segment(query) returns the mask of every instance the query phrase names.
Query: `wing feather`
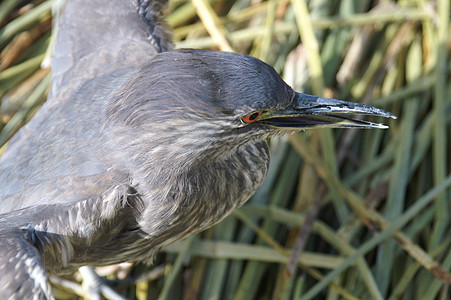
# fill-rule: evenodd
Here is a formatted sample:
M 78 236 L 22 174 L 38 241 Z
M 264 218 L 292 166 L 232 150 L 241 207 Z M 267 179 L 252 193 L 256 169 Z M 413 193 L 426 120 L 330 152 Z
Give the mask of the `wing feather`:
M 130 0 L 70 0 L 61 6 L 62 14 L 57 18 L 57 35 L 52 62 L 53 79 L 52 94 L 57 93 L 61 88 L 69 83 L 73 86 L 74 81 L 83 81 L 104 74 L 121 67 L 138 64 L 153 54 L 167 50 L 172 48 L 171 35 L 162 16 L 161 11 L 166 1 Z

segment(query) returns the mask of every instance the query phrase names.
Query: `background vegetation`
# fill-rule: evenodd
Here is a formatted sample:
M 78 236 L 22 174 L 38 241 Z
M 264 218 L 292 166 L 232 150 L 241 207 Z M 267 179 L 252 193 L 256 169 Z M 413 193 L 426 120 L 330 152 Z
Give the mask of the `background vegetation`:
M 210 230 L 171 246 L 158 256 L 153 266 L 125 265 L 99 270 L 106 273 L 116 291 L 129 299 L 450 299 L 451 267 L 450 189 L 451 109 L 450 59 L 451 41 L 449 0 L 428 1 L 424 0 L 375 1 L 365 0 L 174 0 L 169 2 L 168 21 L 173 27 L 176 47 L 211 48 L 251 54 L 271 64 L 296 90 L 374 105 L 395 113 L 398 120 L 374 120 L 389 123 L 389 130 L 312 130 L 270 142 L 273 154 L 270 171 L 264 184 L 257 193 L 244 207 Z M 0 4 L 0 147 L 30 119 L 45 99 L 51 83 L 50 68 L 41 65 L 51 40 L 51 1 L 3 0 Z M 83 293 L 75 278 L 55 279 L 55 295 L 61 299 L 77 299 L 76 293 Z M 71 292 L 65 280 L 73 281 Z

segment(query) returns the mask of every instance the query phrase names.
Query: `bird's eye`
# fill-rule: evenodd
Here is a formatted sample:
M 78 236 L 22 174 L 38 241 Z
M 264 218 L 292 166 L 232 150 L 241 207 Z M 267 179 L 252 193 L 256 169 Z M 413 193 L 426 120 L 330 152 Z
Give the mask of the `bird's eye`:
M 242 118 L 242 121 L 245 123 L 252 123 L 257 121 L 261 115 L 262 111 L 257 111 L 253 113 Z

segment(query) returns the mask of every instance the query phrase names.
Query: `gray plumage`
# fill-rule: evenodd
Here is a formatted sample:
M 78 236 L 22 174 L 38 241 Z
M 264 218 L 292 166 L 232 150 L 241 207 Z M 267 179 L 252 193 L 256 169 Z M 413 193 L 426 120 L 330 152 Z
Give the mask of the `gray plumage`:
M 127 261 L 149 260 L 161 247 L 186 236 L 212 226 L 246 201 L 263 181 L 269 164 L 269 153 L 266 139 L 273 135 L 313 126 L 354 127 L 383 127 L 366 121 L 355 121 L 342 117 L 342 113 L 359 113 L 394 117 L 388 113 L 378 109 L 342 101 L 321 98 L 295 93 L 270 66 L 252 57 L 240 54 L 198 50 L 171 50 L 170 34 L 161 16 L 162 1 L 79 0 L 68 2 L 59 21 L 58 37 L 52 64 L 54 75 L 51 95 L 39 112 L 10 142 L 0 162 L 0 273 L 10 275 L 0 276 L 0 298 L 52 298 L 47 273 L 62 274 L 84 265 L 105 265 Z

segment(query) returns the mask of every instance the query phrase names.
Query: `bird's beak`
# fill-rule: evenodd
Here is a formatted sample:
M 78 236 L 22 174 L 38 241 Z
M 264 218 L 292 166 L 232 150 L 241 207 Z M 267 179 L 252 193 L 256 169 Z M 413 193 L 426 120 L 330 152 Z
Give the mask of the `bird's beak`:
M 259 123 L 282 129 L 295 129 L 318 127 L 353 128 L 388 128 L 388 126 L 381 124 L 372 122 L 349 118 L 348 115 L 365 115 L 386 117 L 396 119 L 396 116 L 384 110 L 374 107 L 356 103 L 333 99 L 319 97 L 301 93 L 295 93 L 292 104 L 287 108 L 276 111 L 272 111 L 264 112 L 259 119 Z

